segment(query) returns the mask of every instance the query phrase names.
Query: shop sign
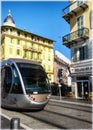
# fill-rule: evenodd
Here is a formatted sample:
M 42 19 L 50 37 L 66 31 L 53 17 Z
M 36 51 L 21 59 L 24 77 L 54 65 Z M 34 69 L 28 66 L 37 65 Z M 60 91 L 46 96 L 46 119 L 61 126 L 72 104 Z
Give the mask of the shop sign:
M 92 71 L 92 65 L 91 67 L 87 67 L 77 68 L 76 67 L 75 72 L 87 72 L 88 70 L 88 72 Z

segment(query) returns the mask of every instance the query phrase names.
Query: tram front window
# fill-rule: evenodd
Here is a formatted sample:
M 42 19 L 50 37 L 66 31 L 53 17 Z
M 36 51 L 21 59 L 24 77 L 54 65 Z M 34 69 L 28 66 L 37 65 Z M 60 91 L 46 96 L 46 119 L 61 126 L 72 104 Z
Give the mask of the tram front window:
M 36 93 L 34 92 L 39 93 L 50 93 L 50 85 L 46 74 L 42 67 L 39 65 L 33 64 L 21 63 L 16 64 L 18 65 L 20 72 L 22 76 L 25 88 L 27 94 L 30 93 Z

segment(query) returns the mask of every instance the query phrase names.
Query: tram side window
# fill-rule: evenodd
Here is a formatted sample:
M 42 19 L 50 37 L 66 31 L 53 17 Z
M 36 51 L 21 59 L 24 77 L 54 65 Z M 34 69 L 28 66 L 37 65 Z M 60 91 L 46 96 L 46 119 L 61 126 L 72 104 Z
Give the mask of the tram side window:
M 4 87 L 4 83 L 5 73 L 5 69 L 3 67 L 1 70 L 1 87 L 3 88 Z
M 4 84 L 5 78 L 5 69 L 3 67 L 1 70 L 1 89 L 2 93 L 5 92 Z
M 21 84 L 18 73 L 14 65 L 12 65 L 13 75 L 13 86 L 11 92 L 12 93 L 18 94 L 22 94 L 23 92 Z
M 9 93 L 10 87 L 11 89 L 12 81 L 12 72 L 10 67 L 5 67 L 5 73 L 4 86 L 3 86 L 6 93 Z

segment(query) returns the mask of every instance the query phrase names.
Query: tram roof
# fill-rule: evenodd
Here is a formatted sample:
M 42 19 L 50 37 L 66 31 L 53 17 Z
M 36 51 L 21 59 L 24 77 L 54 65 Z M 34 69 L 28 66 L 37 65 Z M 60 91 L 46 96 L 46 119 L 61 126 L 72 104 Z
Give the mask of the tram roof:
M 38 62 L 26 59 L 16 58 L 11 58 L 7 59 L 1 62 L 3 63 L 12 62 L 13 61 L 17 63 L 27 63 L 40 65 Z

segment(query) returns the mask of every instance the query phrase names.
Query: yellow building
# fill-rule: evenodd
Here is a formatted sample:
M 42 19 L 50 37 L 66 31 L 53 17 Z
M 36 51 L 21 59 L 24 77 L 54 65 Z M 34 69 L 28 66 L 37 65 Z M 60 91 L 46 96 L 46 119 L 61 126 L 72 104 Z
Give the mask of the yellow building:
M 54 77 L 53 74 L 53 58 L 54 60 L 53 53 L 53 43 L 54 41 L 50 39 L 34 34 L 29 32 L 25 30 L 22 30 L 18 28 L 16 28 L 16 26 L 12 16 L 11 15 L 10 10 L 8 14 L 8 15 L 5 19 L 1 27 L 1 60 L 3 60 L 9 58 L 22 58 L 31 60 L 39 62 L 45 69 L 51 82 L 53 82 Z
M 70 0 L 70 5 L 64 8 L 63 11 L 63 17 L 70 25 L 70 33 L 64 36 L 63 37 L 63 44 L 71 49 L 71 68 L 72 86 L 72 92 L 73 96 L 77 98 L 82 99 L 86 98 L 86 93 L 87 93 L 89 98 L 91 98 L 93 89 L 92 83 L 93 79 L 93 75 L 92 72 L 93 68 L 92 64 L 93 60 L 92 50 L 93 46 L 93 35 L 92 37 L 93 29 L 93 14 L 92 5 L 92 1 L 86 0 L 75 0 L 77 1 L 72 0 L 71 2 Z

